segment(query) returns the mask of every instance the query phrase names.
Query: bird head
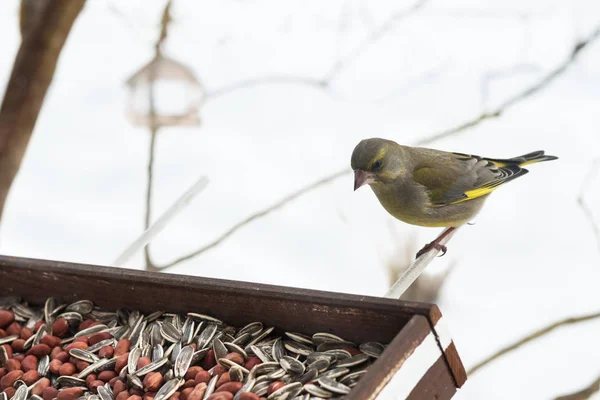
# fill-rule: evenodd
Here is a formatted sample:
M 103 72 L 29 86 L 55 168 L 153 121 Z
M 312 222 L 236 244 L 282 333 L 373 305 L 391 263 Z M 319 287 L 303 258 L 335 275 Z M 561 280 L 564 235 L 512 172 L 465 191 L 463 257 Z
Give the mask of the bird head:
M 402 165 L 402 151 L 401 146 L 394 142 L 389 140 L 378 138 L 365 139 L 358 143 L 353 152 L 351 158 L 351 167 L 355 172 L 354 187 L 354 191 L 366 184 L 372 185 L 373 184 L 386 183 L 392 181 L 401 175 L 403 170 Z

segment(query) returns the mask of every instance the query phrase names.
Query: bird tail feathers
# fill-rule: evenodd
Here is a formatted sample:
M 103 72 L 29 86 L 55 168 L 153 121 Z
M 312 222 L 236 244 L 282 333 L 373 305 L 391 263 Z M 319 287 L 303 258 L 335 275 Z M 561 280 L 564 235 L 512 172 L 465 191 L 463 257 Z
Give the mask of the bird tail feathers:
M 540 162 L 554 160 L 558 159 L 558 157 L 549 155 L 545 155 L 545 151 L 541 150 L 540 151 L 536 151 L 520 156 L 508 159 L 487 159 L 499 167 L 514 166 L 522 167 L 528 165 Z

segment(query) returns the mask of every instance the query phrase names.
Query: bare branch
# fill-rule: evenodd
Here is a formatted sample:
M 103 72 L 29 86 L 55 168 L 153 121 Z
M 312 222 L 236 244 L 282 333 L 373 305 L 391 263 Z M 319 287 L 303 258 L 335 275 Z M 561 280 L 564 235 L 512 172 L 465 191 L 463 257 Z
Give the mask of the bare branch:
M 55 0 L 53 1 L 44 1 L 45 6 L 41 10 L 33 11 L 26 6 L 21 10 L 23 35 L 6 88 L 0 109 L 0 218 L 8 194 L 20 167 L 48 89 L 52 82 L 60 54 L 74 23 L 84 6 L 85 0 Z M 29 13 L 34 11 L 35 15 Z
M 590 224 L 592 230 L 595 236 L 598 248 L 600 252 L 600 228 L 597 223 L 596 224 L 594 215 L 591 209 L 585 200 L 585 195 L 586 191 L 590 186 L 590 184 L 598 173 L 600 169 L 600 158 L 598 158 L 593 161 L 592 165 L 583 181 L 577 200 L 579 206 L 582 210 Z
M 282 75 L 259 77 L 241 81 L 206 93 L 205 101 L 212 100 L 235 91 L 252 87 L 273 84 L 281 84 L 304 85 L 322 90 L 325 90 L 330 87 L 332 81 L 338 76 L 347 68 L 364 54 L 369 47 L 378 41 L 390 31 L 396 23 L 422 8 L 429 0 L 418 0 L 414 5 L 407 9 L 395 13 L 376 29 L 348 55 L 336 61 L 322 78 L 304 77 L 300 76 Z
M 600 312 L 597 312 L 577 317 L 570 317 L 553 323 L 543 328 L 538 330 L 508 346 L 503 348 L 480 362 L 471 368 L 467 373 L 467 375 L 472 375 L 479 370 L 486 366 L 493 361 L 519 348 L 524 345 L 550 333 L 555 330 L 563 326 L 575 324 L 595 319 L 600 317 Z
M 536 83 L 514 96 L 508 99 L 493 111 L 489 112 L 485 112 L 473 119 L 464 123 L 431 136 L 422 141 L 421 144 L 424 145 L 443 139 L 477 125 L 486 120 L 496 118 L 512 107 L 540 91 L 548 87 L 555 79 L 566 71 L 576 60 L 578 54 L 590 44 L 597 40 L 600 35 L 600 26 L 598 26 L 589 37 L 575 44 L 569 57 L 560 65 Z
M 588 386 L 581 390 L 565 395 L 557 397 L 553 400 L 585 400 L 590 399 L 592 395 L 600 391 L 600 376 Z
M 340 176 L 334 174 L 301 188 L 285 197 L 274 204 L 245 218 L 245 219 L 235 224 L 215 240 L 199 249 L 162 266 L 158 267 L 161 270 L 172 267 L 180 263 L 193 258 L 209 250 L 218 245 L 241 228 L 255 220 L 265 216 L 281 208 L 301 195 L 326 184 L 338 178 Z M 338 174 L 342 175 L 347 172 L 345 169 Z
M 429 0 L 418 0 L 415 4 L 407 9 L 396 12 L 392 15 L 381 25 L 370 33 L 367 38 L 360 43 L 357 47 L 346 56 L 336 61 L 330 69 L 325 75 L 323 79 L 328 85 L 347 68 L 365 53 L 368 48 L 387 34 L 389 33 L 396 23 L 422 8 Z
M 301 85 L 312 87 L 322 90 L 327 88 L 328 84 L 327 82 L 321 79 L 306 77 L 287 75 L 282 75 L 278 76 L 268 76 L 250 79 L 239 82 L 211 91 L 207 92 L 204 101 L 212 100 L 235 91 L 263 85 L 276 84 Z

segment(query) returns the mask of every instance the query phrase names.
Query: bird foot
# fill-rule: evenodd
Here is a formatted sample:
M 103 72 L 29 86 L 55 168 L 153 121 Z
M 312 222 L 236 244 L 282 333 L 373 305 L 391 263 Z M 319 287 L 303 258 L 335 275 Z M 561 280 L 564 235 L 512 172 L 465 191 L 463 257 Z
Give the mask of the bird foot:
M 445 255 L 447 251 L 447 247 L 435 241 L 429 243 L 422 248 L 416 255 L 416 259 L 417 259 L 422 255 L 428 252 L 433 249 L 434 249 L 438 250 L 443 252 L 442 253 L 439 257 Z

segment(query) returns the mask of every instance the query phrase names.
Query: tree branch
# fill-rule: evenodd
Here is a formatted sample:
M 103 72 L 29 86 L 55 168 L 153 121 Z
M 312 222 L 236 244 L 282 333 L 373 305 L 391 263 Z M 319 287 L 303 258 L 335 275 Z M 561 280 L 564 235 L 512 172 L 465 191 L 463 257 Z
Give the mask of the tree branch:
M 322 78 L 318 78 L 286 75 L 279 75 L 254 78 L 245 80 L 211 91 L 206 94 L 205 101 L 212 100 L 235 91 L 257 86 L 272 84 L 281 84 L 304 85 L 322 90 L 328 89 L 333 81 L 351 65 L 359 59 L 368 49 L 372 45 L 386 35 L 393 27 L 398 22 L 422 8 L 429 0 L 418 0 L 414 5 L 405 10 L 396 12 L 381 25 L 370 33 L 367 38 L 363 41 L 351 52 L 347 56 L 337 60 L 329 69 Z
M 581 390 L 565 395 L 557 397 L 553 400 L 586 400 L 590 398 L 594 394 L 600 391 L 600 376 L 595 380 L 588 386 Z
M 304 193 L 308 192 L 316 188 L 324 185 L 338 178 L 340 176 L 334 174 L 297 190 L 270 206 L 247 217 L 243 220 L 235 224 L 215 240 L 195 251 L 174 260 L 162 266 L 158 267 L 161 270 L 172 267 L 180 263 L 196 257 L 218 245 L 241 228 L 255 220 L 265 216 L 281 208 Z M 340 175 L 346 174 L 346 170 L 340 171 Z
M 522 346 L 548 334 L 562 326 L 571 325 L 595 319 L 600 317 L 600 312 L 597 312 L 577 317 L 571 317 L 553 323 L 543 328 L 538 330 L 510 345 L 500 350 L 473 366 L 467 373 L 467 375 L 472 375 L 479 370 L 486 366 L 493 361 L 521 347 Z
M 600 158 L 596 158 L 593 162 L 586 176 L 583 181 L 577 200 L 579 206 L 585 215 L 587 220 L 590 224 L 593 233 L 594 233 L 597 244 L 598 249 L 600 252 L 600 227 L 596 224 L 595 219 L 593 213 L 591 209 L 585 200 L 585 193 L 590 184 L 598 173 L 600 166 Z
M 52 81 L 60 54 L 74 23 L 85 3 L 85 0 L 46 0 L 43 10 L 36 9 L 34 17 L 28 14 L 33 11 L 25 4 L 21 10 L 22 43 L 17 53 L 0 110 L 0 218 L 10 189 L 19 169 L 48 89 Z

